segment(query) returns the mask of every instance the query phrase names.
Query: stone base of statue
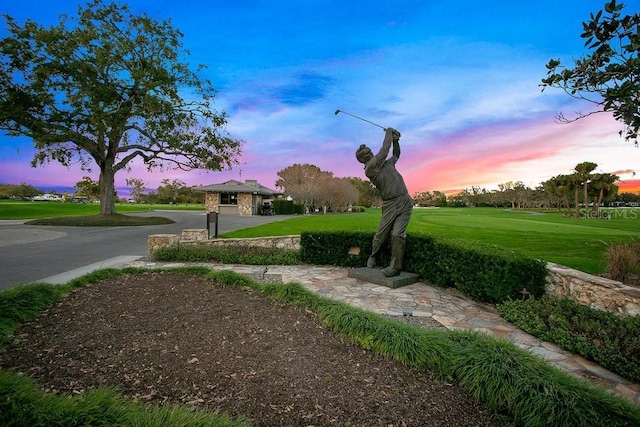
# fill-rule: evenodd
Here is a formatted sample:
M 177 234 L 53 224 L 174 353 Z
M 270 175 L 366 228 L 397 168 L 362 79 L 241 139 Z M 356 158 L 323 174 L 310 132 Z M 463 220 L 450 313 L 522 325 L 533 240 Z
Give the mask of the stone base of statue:
M 419 278 L 417 274 L 402 271 L 399 275 L 391 277 L 387 277 L 382 273 L 382 269 L 364 267 L 360 268 L 348 269 L 348 277 L 353 278 L 383 286 L 391 288 L 397 288 L 418 282 Z

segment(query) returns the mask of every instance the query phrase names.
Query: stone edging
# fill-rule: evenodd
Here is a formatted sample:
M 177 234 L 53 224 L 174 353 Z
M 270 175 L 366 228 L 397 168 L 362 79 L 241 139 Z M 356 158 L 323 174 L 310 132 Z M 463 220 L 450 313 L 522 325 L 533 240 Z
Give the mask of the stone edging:
M 547 263 L 548 274 L 546 291 L 548 295 L 572 299 L 591 308 L 607 311 L 626 316 L 635 316 L 640 315 L 640 288 L 625 285 L 620 282 L 589 274 L 560 265 L 552 263 Z

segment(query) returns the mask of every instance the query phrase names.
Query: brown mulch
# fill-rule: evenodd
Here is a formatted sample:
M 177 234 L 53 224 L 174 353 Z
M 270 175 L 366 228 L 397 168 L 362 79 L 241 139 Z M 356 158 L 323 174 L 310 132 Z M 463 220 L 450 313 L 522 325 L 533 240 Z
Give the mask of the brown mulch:
M 225 412 L 232 416 L 243 416 L 256 426 L 446 426 L 496 426 L 500 424 L 485 407 L 455 385 L 438 379 L 428 372 L 408 367 L 376 355 L 344 340 L 331 333 L 314 313 L 274 301 L 256 291 L 219 285 L 206 277 L 176 273 L 156 272 L 121 276 L 77 289 L 56 305 L 42 313 L 36 321 L 25 324 L 17 331 L 15 344 L 0 353 L 0 367 L 30 375 L 47 391 L 74 394 L 100 385 L 116 386 L 126 396 L 139 402 L 183 404 Z M 422 319 L 423 326 L 432 327 Z

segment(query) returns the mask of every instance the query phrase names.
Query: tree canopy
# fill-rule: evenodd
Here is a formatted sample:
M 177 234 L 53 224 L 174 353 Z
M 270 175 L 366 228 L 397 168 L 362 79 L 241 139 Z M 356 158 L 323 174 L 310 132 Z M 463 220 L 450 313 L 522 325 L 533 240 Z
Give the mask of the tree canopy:
M 68 166 L 75 163 L 88 171 L 97 166 L 99 171 L 101 214 L 115 214 L 114 176 L 117 172 L 128 169 L 134 159 L 142 160 L 149 170 L 160 170 L 168 168 L 220 170 L 230 168 L 240 154 L 242 142 L 231 138 L 225 131 L 227 115 L 214 109 L 215 90 L 209 80 L 202 78 L 184 62 L 189 53 L 182 45 L 182 33 L 171 25 L 170 21 L 156 21 L 145 15 L 133 15 L 127 6 L 95 0 L 84 7 L 79 7 L 77 18 L 62 16 L 58 25 L 46 28 L 28 19 L 21 27 L 11 16 L 4 15 L 9 35 L 0 41 L 0 127 L 10 136 L 25 136 L 33 139 L 36 150 L 32 163 L 34 167 L 53 161 Z
M 75 185 L 75 196 L 81 196 L 86 197 L 91 200 L 95 200 L 99 197 L 100 191 L 99 183 L 95 182 L 89 176 L 84 176 L 81 181 L 78 181 Z
M 306 207 L 331 207 L 335 210 L 346 210 L 349 205 L 357 202 L 361 194 L 349 178 L 335 178 L 332 172 L 323 171 L 317 166 L 309 164 L 295 164 L 285 168 L 276 174 L 280 177 L 276 182 L 276 186 L 283 189 L 284 193 L 294 198 L 300 204 Z
M 574 61 L 574 68 L 566 68 L 559 59 L 551 59 L 547 65 L 547 77 L 542 80 L 542 88 L 551 87 L 563 89 L 566 93 L 575 98 L 585 100 L 595 105 L 595 110 L 585 113 L 580 113 L 574 118 L 567 118 L 561 112 L 556 118 L 561 122 L 571 122 L 598 112 L 612 112 L 614 118 L 623 124 L 624 129 L 619 132 L 625 139 L 634 141 L 636 146 L 640 124 L 640 14 L 622 15 L 624 5 L 613 0 L 605 3 L 603 10 L 590 15 L 590 21 L 583 23 L 583 31 L 581 38 L 585 39 L 585 46 L 591 53 Z

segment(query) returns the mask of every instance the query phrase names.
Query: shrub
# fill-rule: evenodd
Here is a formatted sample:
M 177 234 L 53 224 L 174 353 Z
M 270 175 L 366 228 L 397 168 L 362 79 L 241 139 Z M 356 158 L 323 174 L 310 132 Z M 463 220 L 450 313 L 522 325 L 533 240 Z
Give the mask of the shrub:
M 520 296 L 520 291 L 525 287 L 533 296 L 541 296 L 545 293 L 547 269 L 545 263 L 515 252 L 482 243 L 453 239 L 448 239 L 421 234 L 410 234 L 407 238 L 404 262 L 404 269 L 417 274 L 423 279 L 440 286 L 457 288 L 476 301 L 495 303 Z M 321 232 L 305 232 L 301 234 L 301 248 L 300 257 L 303 262 L 322 265 L 337 265 L 347 267 L 363 267 L 371 251 L 373 232 L 325 231 Z M 378 261 L 382 266 L 390 261 L 390 248 L 388 243 L 380 255 Z M 351 248 L 359 248 L 359 253 L 354 253 Z
M 566 350 L 580 355 L 634 382 L 640 382 L 640 316 L 620 317 L 613 313 L 592 309 L 569 299 L 545 297 L 539 299 L 530 298 L 525 301 L 518 300 L 510 301 L 498 305 L 498 310 L 503 317 L 525 331 L 543 340 L 555 343 Z
M 39 311 L 48 307 L 60 298 L 60 294 L 59 289 L 47 284 L 33 284 L 35 285 L 13 287 L 0 293 L 0 345 L 7 343 L 16 327 L 19 323 L 35 319 Z
M 509 250 L 478 242 L 421 235 L 408 235 L 405 259 L 406 269 L 418 274 L 430 282 L 440 286 L 455 287 L 474 300 L 482 302 L 496 303 L 512 298 L 519 298 L 521 289 L 526 288 L 532 295 L 541 296 L 545 294 L 547 269 L 544 262 Z
M 366 212 L 366 207 L 362 206 L 352 206 L 352 208 L 351 212 L 354 213 L 362 213 Z
M 358 267 L 366 265 L 366 261 L 371 250 L 371 246 L 373 233 L 367 232 L 334 231 L 330 232 L 305 232 L 301 233 L 301 244 L 300 257 L 303 262 L 319 265 L 336 265 L 346 267 Z M 349 254 L 351 248 L 359 248 L 359 253 Z M 387 258 L 389 254 L 385 254 Z
M 632 242 L 630 243 L 614 243 L 610 245 L 605 253 L 605 258 L 607 262 L 607 267 L 606 271 L 609 278 L 622 282 L 627 282 L 631 274 L 640 274 L 640 242 Z
M 218 262 L 230 264 L 271 265 L 294 265 L 299 264 L 300 260 L 298 252 L 293 250 L 258 247 L 225 247 L 225 248 L 194 245 L 174 245 L 159 249 L 153 254 L 154 260 L 161 261 L 200 262 Z
M 295 204 L 291 201 L 285 200 L 275 200 L 271 203 L 276 214 L 281 215 L 302 214 L 304 209 L 303 205 Z
M 545 293 L 546 263 L 512 251 L 481 243 L 455 239 L 449 239 L 421 234 L 410 234 L 407 239 L 404 263 L 404 269 L 415 273 L 428 282 L 445 287 L 456 287 L 476 301 L 493 303 L 518 298 L 523 287 L 534 296 L 541 296 Z M 220 248 L 196 245 L 176 245 L 157 250 L 153 257 L 159 261 L 204 262 L 218 262 L 232 264 L 275 265 L 294 265 L 303 262 L 318 265 L 336 265 L 346 267 L 361 267 L 365 265 L 372 248 L 373 232 L 331 231 L 302 232 L 300 252 L 288 250 L 254 247 L 232 247 Z M 390 262 L 390 244 L 389 241 L 380 254 L 378 261 L 381 266 Z

